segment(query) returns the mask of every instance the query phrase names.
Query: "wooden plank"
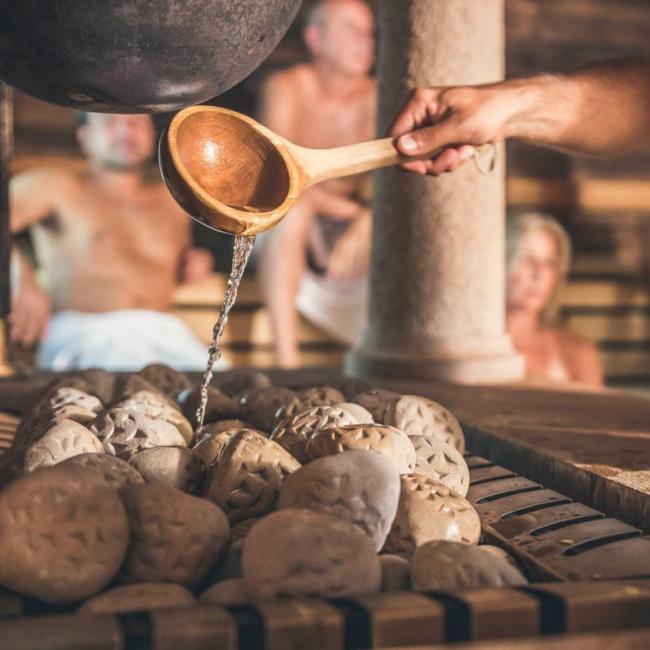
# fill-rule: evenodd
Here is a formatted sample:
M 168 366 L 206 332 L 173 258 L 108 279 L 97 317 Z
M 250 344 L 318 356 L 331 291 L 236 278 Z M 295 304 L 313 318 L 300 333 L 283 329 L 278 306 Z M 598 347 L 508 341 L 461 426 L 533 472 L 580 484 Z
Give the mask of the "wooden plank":
M 608 378 L 624 377 L 628 378 L 633 377 L 646 377 L 650 376 L 650 350 L 606 350 L 601 350 L 601 356 L 605 373 Z
M 648 298 L 648 292 L 643 286 L 622 283 L 616 281 L 580 280 L 569 283 L 563 290 L 561 298 L 562 305 L 579 306 L 648 306 L 650 302 Z
M 605 312 L 592 314 L 588 313 L 569 313 L 564 322 L 571 332 L 596 342 L 605 340 L 628 341 L 650 341 L 650 313 L 640 312 L 634 312 L 626 314 L 613 314 Z

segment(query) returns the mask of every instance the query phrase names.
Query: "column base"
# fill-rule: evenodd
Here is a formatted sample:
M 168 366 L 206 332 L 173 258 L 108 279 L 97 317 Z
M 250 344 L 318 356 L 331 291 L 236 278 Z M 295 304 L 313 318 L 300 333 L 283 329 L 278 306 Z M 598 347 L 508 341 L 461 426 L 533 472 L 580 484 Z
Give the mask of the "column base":
M 14 375 L 15 371 L 9 361 L 9 352 L 7 343 L 8 339 L 7 332 L 7 324 L 5 320 L 0 319 L 0 377 L 6 377 Z
M 508 383 L 523 380 L 525 369 L 524 357 L 514 351 L 509 343 L 502 346 L 486 346 L 490 351 L 484 354 L 449 355 L 423 354 L 416 356 L 411 353 L 403 353 L 392 351 L 366 349 L 363 344 L 355 348 L 347 355 L 344 368 L 345 374 L 353 377 L 428 380 L 444 380 L 452 383 L 471 384 Z

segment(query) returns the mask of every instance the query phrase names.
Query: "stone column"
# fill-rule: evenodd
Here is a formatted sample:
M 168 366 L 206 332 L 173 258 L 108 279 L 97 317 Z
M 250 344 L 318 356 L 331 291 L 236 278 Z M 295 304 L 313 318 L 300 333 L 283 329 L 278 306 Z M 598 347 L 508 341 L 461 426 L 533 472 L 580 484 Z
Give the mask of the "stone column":
M 471 161 L 456 172 L 434 179 L 409 174 L 397 169 L 382 170 L 375 178 L 374 223 L 370 284 L 369 325 L 360 343 L 347 358 L 347 370 L 356 375 L 446 379 L 466 383 L 518 380 L 523 374 L 523 360 L 515 353 L 505 330 L 504 305 L 504 217 L 505 211 L 504 150 L 500 146 L 497 167 L 488 177 L 480 174 Z M 421 86 L 473 84 L 500 80 L 504 73 L 504 0 L 378 0 L 379 51 L 378 68 L 379 83 L 378 130 L 382 135 L 412 87 Z

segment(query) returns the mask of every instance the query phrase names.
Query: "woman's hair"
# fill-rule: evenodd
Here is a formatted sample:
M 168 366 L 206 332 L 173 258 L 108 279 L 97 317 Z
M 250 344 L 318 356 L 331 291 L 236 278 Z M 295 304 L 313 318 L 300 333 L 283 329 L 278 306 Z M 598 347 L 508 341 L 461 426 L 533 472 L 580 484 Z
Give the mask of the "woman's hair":
M 556 219 L 547 214 L 535 212 L 525 212 L 508 214 L 506 228 L 506 274 L 508 278 L 522 253 L 525 240 L 532 234 L 541 230 L 551 235 L 556 242 L 557 250 L 557 281 L 551 298 L 541 314 L 542 323 L 549 324 L 556 322 L 558 315 L 560 293 L 570 268 L 571 258 L 571 241 L 566 231 Z

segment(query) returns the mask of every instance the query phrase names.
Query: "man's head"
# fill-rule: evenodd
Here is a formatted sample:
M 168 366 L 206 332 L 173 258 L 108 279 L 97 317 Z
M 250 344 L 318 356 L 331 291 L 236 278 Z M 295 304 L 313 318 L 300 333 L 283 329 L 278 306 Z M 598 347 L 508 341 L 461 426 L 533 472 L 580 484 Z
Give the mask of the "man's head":
M 369 75 L 374 59 L 374 19 L 371 9 L 364 0 L 320 0 L 309 14 L 304 31 L 304 40 L 315 60 L 330 66 L 338 72 L 349 75 Z
M 117 171 L 128 171 L 140 169 L 152 157 L 155 147 L 155 130 L 150 115 L 130 115 L 87 113 L 81 113 L 79 117 L 78 138 L 80 146 L 85 156 L 94 164 L 100 167 Z

